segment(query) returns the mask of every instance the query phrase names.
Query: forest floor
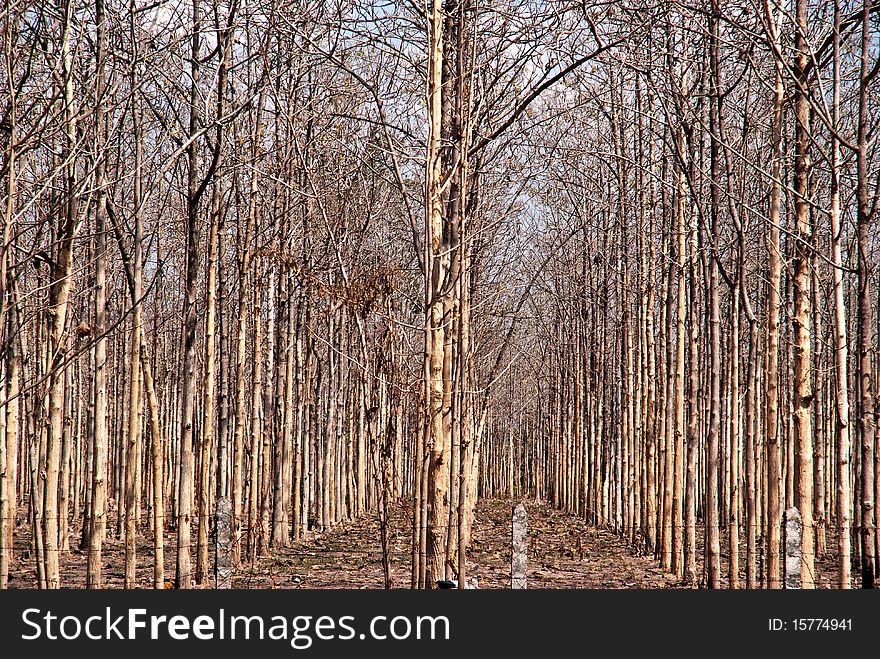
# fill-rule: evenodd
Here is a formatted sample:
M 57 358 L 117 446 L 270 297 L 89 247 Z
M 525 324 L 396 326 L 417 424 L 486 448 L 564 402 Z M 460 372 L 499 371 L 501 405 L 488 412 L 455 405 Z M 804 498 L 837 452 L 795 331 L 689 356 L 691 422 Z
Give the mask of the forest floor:
M 529 546 L 527 584 L 529 588 L 667 588 L 676 585 L 675 578 L 659 569 L 651 557 L 634 555 L 623 540 L 606 530 L 586 526 L 581 519 L 552 509 L 546 504 L 527 502 Z M 245 588 L 382 588 L 384 583 L 378 523 L 374 518 L 363 518 L 286 549 L 275 551 L 248 570 L 237 573 L 234 585 Z M 481 500 L 478 505 L 468 566 L 468 580 L 477 579 L 479 588 L 509 588 L 511 549 L 510 535 L 512 504 L 506 500 Z M 410 582 L 411 508 L 397 506 L 393 512 L 390 527 L 391 570 L 394 587 L 408 587 Z
M 643 555 L 610 530 L 587 526 L 579 517 L 552 509 L 549 505 L 527 500 L 529 547 L 527 581 L 529 588 L 630 588 L 647 589 L 688 587 L 673 575 L 661 569 L 652 555 Z M 366 516 L 338 526 L 323 534 L 312 534 L 287 548 L 277 549 L 234 571 L 234 588 L 382 588 L 384 584 L 379 526 L 375 516 Z M 468 580 L 477 579 L 479 588 L 510 588 L 510 523 L 513 502 L 506 500 L 481 500 L 478 504 L 468 566 Z M 409 588 L 411 559 L 410 548 L 412 509 L 405 502 L 393 508 L 389 525 L 392 586 Z M 36 588 L 30 537 L 16 536 L 15 558 L 10 571 L 10 588 Z M 113 536 L 111 524 L 103 549 L 105 586 L 109 588 L 122 588 L 125 545 Z M 81 588 L 85 586 L 86 554 L 74 548 L 80 538 L 71 536 L 71 550 L 61 560 L 62 587 Z M 150 587 L 152 574 L 152 546 L 146 534 L 140 540 L 138 550 L 138 579 L 140 587 Z M 817 561 L 820 587 L 832 587 L 837 572 L 833 558 Z M 165 564 L 169 580 L 175 572 L 176 534 L 166 533 Z M 702 563 L 702 546 L 698 546 L 698 574 Z M 726 571 L 727 555 L 723 546 L 722 565 Z M 702 542 L 702 533 L 698 531 L 698 545 Z

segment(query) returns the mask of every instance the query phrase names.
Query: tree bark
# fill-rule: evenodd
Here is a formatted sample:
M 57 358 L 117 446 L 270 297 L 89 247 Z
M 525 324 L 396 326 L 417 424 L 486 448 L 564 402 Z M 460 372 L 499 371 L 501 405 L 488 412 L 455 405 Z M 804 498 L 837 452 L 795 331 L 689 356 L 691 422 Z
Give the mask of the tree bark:
M 873 323 L 871 278 L 873 269 L 869 244 L 869 235 L 873 217 L 868 195 L 868 133 L 869 129 L 868 106 L 868 91 L 871 73 L 869 66 L 870 52 L 870 13 L 872 6 L 871 0 L 866 0 L 863 4 L 860 62 L 857 137 L 857 171 L 856 190 L 857 212 L 857 280 L 858 301 L 857 316 L 858 335 L 857 344 L 859 387 L 859 435 L 861 451 L 861 574 L 862 588 L 875 588 L 875 546 L 874 455 L 875 449 L 874 382 L 874 355 L 875 347 L 872 336 Z
M 794 288 L 794 413 L 797 455 L 797 504 L 802 518 L 802 588 L 815 588 L 813 501 L 813 442 L 812 412 L 813 398 L 811 340 L 810 328 L 812 295 L 812 227 L 810 215 L 809 182 L 810 171 L 809 152 L 811 138 L 810 120 L 809 79 L 806 69 L 810 55 L 806 39 L 808 0 L 796 0 L 795 63 L 795 139 L 796 143 L 794 195 L 796 234 Z
M 58 494 L 64 424 L 66 333 L 68 305 L 73 283 L 72 274 L 77 214 L 78 184 L 75 154 L 78 140 L 72 68 L 73 64 L 72 26 L 75 10 L 73 0 L 61 0 L 59 7 L 61 18 L 61 72 L 64 131 L 64 142 L 62 150 L 63 200 L 59 209 L 56 236 L 57 250 L 52 271 L 52 280 L 46 312 L 49 320 L 48 341 L 48 367 L 49 385 L 48 418 L 49 422 L 46 453 L 43 505 L 43 523 L 42 538 L 45 564 L 46 588 L 60 589 Z

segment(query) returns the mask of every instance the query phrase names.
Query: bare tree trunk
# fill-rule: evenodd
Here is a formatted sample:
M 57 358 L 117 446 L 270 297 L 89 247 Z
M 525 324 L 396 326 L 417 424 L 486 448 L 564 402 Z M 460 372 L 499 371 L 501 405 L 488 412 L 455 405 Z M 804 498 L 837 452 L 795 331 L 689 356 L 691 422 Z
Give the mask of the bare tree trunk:
M 425 579 L 427 587 L 433 588 L 436 582 L 444 577 L 446 562 L 446 537 L 445 530 L 448 516 L 449 462 L 450 446 L 445 431 L 445 419 L 444 398 L 445 394 L 444 369 L 446 340 L 444 327 L 445 301 L 443 290 L 447 274 L 448 256 L 444 258 L 443 249 L 444 218 L 442 198 L 442 173 L 441 136 L 443 117 L 442 91 L 444 56 L 444 27 L 443 4 L 438 0 L 434 0 L 431 5 L 429 20 L 429 72 L 428 76 L 429 128 L 426 186 L 427 234 L 426 245 L 428 249 L 426 287 L 425 391 L 427 414 L 425 429 L 426 463 L 428 471 L 427 499 L 422 503 L 427 506 L 427 556 Z
M 208 237 L 205 325 L 205 358 L 202 421 L 200 442 L 197 544 L 196 571 L 196 583 L 202 585 L 210 578 L 208 541 L 210 484 L 213 429 L 215 406 L 216 364 L 216 315 L 219 227 L 223 193 L 220 182 L 216 181 L 212 192 L 211 215 Z M 222 115 L 222 101 L 218 109 L 218 116 Z
M 827 540 L 826 531 L 827 495 L 826 476 L 828 449 L 827 440 L 828 425 L 826 418 L 831 415 L 827 397 L 828 391 L 828 379 L 825 374 L 827 370 L 820 367 L 826 360 L 823 338 L 821 289 L 820 270 L 818 258 L 818 236 L 814 232 L 814 240 L 811 250 L 810 274 L 812 279 L 811 326 L 811 337 L 815 368 L 814 394 L 811 410 L 814 431 L 813 452 L 813 504 L 815 555 L 821 559 L 827 553 Z
M 802 588 L 815 588 L 813 502 L 813 484 L 812 411 L 813 397 L 810 323 L 811 317 L 812 289 L 812 229 L 810 215 L 809 185 L 810 107 L 807 67 L 810 54 L 806 40 L 808 0 L 797 0 L 796 4 L 795 71 L 797 86 L 795 93 L 796 147 L 794 189 L 795 218 L 797 239 L 795 251 L 794 296 L 794 314 L 793 319 L 795 336 L 794 357 L 794 414 L 797 452 L 797 503 L 802 519 Z
M 688 262 L 689 275 L 688 279 L 691 314 L 689 326 L 689 367 L 688 418 L 686 432 L 687 449 L 685 467 L 684 513 L 685 536 L 684 541 L 684 576 L 686 583 L 697 584 L 696 559 L 697 472 L 699 456 L 699 420 L 698 397 L 701 390 L 699 379 L 700 374 L 699 361 L 699 319 L 696 311 L 697 303 L 696 295 L 697 281 L 696 219 L 692 218 L 690 230 L 691 236 L 690 256 Z
M 836 395 L 835 433 L 837 446 L 837 503 L 838 559 L 838 586 L 843 589 L 852 588 L 851 560 L 852 506 L 851 477 L 850 410 L 848 365 L 847 310 L 844 299 L 843 264 L 841 249 L 842 233 L 840 203 L 840 147 L 836 134 L 831 135 L 830 220 L 834 306 Z M 840 101 L 840 0 L 835 0 L 833 39 L 833 74 L 832 129 L 837 132 L 839 125 Z
M 61 55 L 63 94 L 64 145 L 62 151 L 64 201 L 58 210 L 59 218 L 56 235 L 57 251 L 52 270 L 52 280 L 46 312 L 49 320 L 48 349 L 49 400 L 48 415 L 49 422 L 46 455 L 45 492 L 43 498 L 43 549 L 45 553 L 45 569 L 46 587 L 50 589 L 60 588 L 58 503 L 59 476 L 64 426 L 63 412 L 65 388 L 66 331 L 68 304 L 73 282 L 71 278 L 77 215 L 77 177 L 75 153 L 77 146 L 76 110 L 74 106 L 72 32 L 75 8 L 72 0 L 62 0 L 59 6 L 61 17 Z
M 6 417 L 5 436 L 0 436 L 0 441 L 5 442 L 6 451 L 5 455 L 6 463 L 0 463 L 0 468 L 5 467 L 7 478 L 7 499 L 5 512 L 8 520 L 4 535 L 0 536 L 0 540 L 6 549 L 7 568 L 14 563 L 14 522 L 16 518 L 17 501 L 16 474 L 18 459 L 18 443 L 22 435 L 19 411 L 21 405 L 20 396 L 21 350 L 18 341 L 13 341 L 7 349 L 6 382 L 6 404 L 4 412 Z M 13 318 L 8 331 L 10 335 L 17 335 L 11 330 L 18 327 L 18 321 Z M 24 472 L 18 480 L 19 484 L 24 480 Z M 9 309 L 17 314 L 17 310 Z
M 140 394 L 142 339 L 143 331 L 142 324 L 143 266 L 142 246 L 143 238 L 143 203 L 141 166 L 142 160 L 142 140 L 140 109 L 134 107 L 135 135 L 134 179 L 134 218 L 135 222 L 132 264 L 133 277 L 131 335 L 130 346 L 129 416 L 126 438 L 127 467 L 125 481 L 125 588 L 133 588 L 136 584 L 136 550 L 137 540 L 136 509 L 140 462 L 140 417 L 141 407 Z M 137 90 L 137 73 L 133 71 L 133 87 Z M 159 521 L 160 528 L 164 525 Z
M 289 469 L 288 451 L 292 429 L 292 420 L 294 416 L 292 395 L 293 391 L 293 346 L 295 327 L 291 325 L 291 313 L 294 307 L 292 299 L 293 291 L 293 280 L 287 275 L 281 286 L 280 320 L 278 334 L 279 355 L 276 365 L 276 403 L 276 413 L 278 417 L 275 427 L 275 443 L 273 460 L 275 467 L 275 476 L 272 488 L 273 492 L 273 505 L 271 543 L 273 547 L 286 547 L 289 542 L 289 525 L 287 512 L 285 483 Z
M 457 544 L 458 566 L 458 577 L 461 588 L 467 587 L 467 549 L 469 545 L 476 497 L 472 493 L 469 483 L 473 466 L 473 407 L 469 391 L 471 383 L 470 376 L 471 343 L 470 334 L 470 282 L 468 267 L 462 267 L 462 293 L 460 303 L 459 340 L 459 375 L 461 379 L 460 392 L 460 417 L 459 421 L 461 429 L 460 449 L 461 453 L 458 478 L 458 533 Z M 467 259 L 467 249 L 462 247 L 462 259 Z
M 645 514 L 647 522 L 645 530 L 648 551 L 655 551 L 657 547 L 657 494 L 656 490 L 657 472 L 655 468 L 657 439 L 656 432 L 657 427 L 656 384 L 657 379 L 654 312 L 656 301 L 656 287 L 655 266 L 656 252 L 654 236 L 655 227 L 656 191 L 653 172 L 649 172 L 649 218 L 647 236 L 649 246 L 647 250 L 646 277 L 645 343 L 647 366 L 645 374 L 647 388 L 644 432 L 646 452 L 646 491 Z M 653 140 L 649 140 L 649 162 L 653 162 Z
M 673 509 L 675 440 L 674 415 L 675 400 L 674 377 L 674 351 L 673 330 L 675 319 L 673 311 L 674 286 L 677 267 L 675 261 L 674 235 L 672 230 L 664 230 L 663 251 L 668 256 L 664 284 L 664 302 L 661 326 L 661 343 L 663 350 L 661 401 L 659 407 L 661 422 L 659 426 L 663 444 L 662 511 L 661 539 L 659 556 L 661 569 L 672 570 L 673 558 Z
M 157 589 L 164 588 L 164 530 L 165 526 L 164 501 L 164 444 L 159 412 L 159 405 L 155 390 L 152 371 L 146 353 L 143 330 L 141 325 L 141 351 L 140 355 L 149 411 L 151 451 L 153 511 L 153 531 L 154 563 L 153 586 Z
M 239 256 L 239 284 L 238 307 L 236 330 L 236 369 L 233 451 L 233 463 L 231 484 L 232 496 L 232 566 L 237 565 L 240 560 L 241 552 L 243 504 L 242 500 L 244 460 L 244 436 L 247 413 L 245 371 L 247 356 L 246 336 L 247 337 L 249 284 L 253 249 L 253 236 L 257 210 L 258 169 L 255 165 L 251 171 L 249 190 L 250 194 L 248 211 L 243 234 L 239 235 L 238 242 Z M 255 115 L 254 146 L 253 156 L 255 161 L 260 149 L 259 145 L 262 137 L 261 122 L 265 96 L 265 91 L 261 90 Z M 225 461 L 221 468 L 225 470 Z
M 711 70 L 709 119 L 712 136 L 710 144 L 711 254 L 709 258 L 709 339 L 710 345 L 709 384 L 709 425 L 707 453 L 706 502 L 706 559 L 707 587 L 720 588 L 721 572 L 719 516 L 719 495 L 721 420 L 721 320 L 719 284 L 718 244 L 721 238 L 719 189 L 720 175 L 719 140 L 717 136 L 720 110 L 720 75 L 718 22 L 720 18 L 719 0 L 713 0 L 710 18 L 710 66 Z
M 870 48 L 870 14 L 872 6 L 871 0 L 863 2 L 857 136 L 857 175 L 856 188 L 857 210 L 857 236 L 858 338 L 857 343 L 859 384 L 858 389 L 860 399 L 858 427 L 861 445 L 861 572 L 862 588 L 875 588 L 875 541 L 874 460 L 875 444 L 874 391 L 872 379 L 874 375 L 873 365 L 875 348 L 872 337 L 872 305 L 871 277 L 873 265 L 870 260 L 869 232 L 873 217 L 868 195 L 868 133 L 869 129 L 868 106 L 868 89 L 873 72 L 869 68 Z
M 780 208 L 782 164 L 782 122 L 784 95 L 781 60 L 775 58 L 774 112 L 772 128 L 773 142 L 773 160 L 771 166 L 771 185 L 768 224 L 768 261 L 767 338 L 765 402 L 765 441 L 767 452 L 767 566 L 768 584 L 770 588 L 782 588 L 780 553 L 782 514 L 780 500 L 781 488 L 781 445 L 779 431 L 779 374 L 778 365 L 780 330 L 781 285 Z M 772 27 L 775 18 L 771 15 L 766 18 Z M 774 43 L 778 43 L 773 27 Z
M 686 237 L 685 210 L 685 173 L 679 164 L 676 188 L 676 223 L 677 245 L 676 287 L 677 293 L 676 316 L 676 342 L 675 371 L 673 391 L 675 400 L 673 458 L 674 462 L 672 508 L 672 571 L 679 577 L 684 576 L 684 505 L 685 413 L 685 345 L 687 333 L 686 320 L 687 299 L 685 273 L 686 263 L 688 259 Z M 684 153 L 683 136 L 679 133 L 678 153 Z
M 261 262 L 258 257 L 254 262 L 254 267 L 259 282 L 253 288 L 254 303 L 253 308 L 254 323 L 253 350 L 253 387 L 251 403 L 251 425 L 250 490 L 248 540 L 249 559 L 252 563 L 256 556 L 256 534 L 258 530 L 257 510 L 260 494 L 258 470 L 261 450 L 264 446 L 262 435 L 266 432 L 263 425 L 262 403 L 263 399 L 263 389 L 262 370 L 263 360 L 262 345 L 263 341 L 262 320 L 262 296 L 263 286 L 260 280 Z M 267 452 L 262 455 L 262 460 L 267 464 L 271 461 L 271 455 Z M 276 473 L 275 478 L 281 480 L 281 475 Z
M 16 484 L 14 458 L 18 429 L 19 389 L 18 385 L 19 369 L 16 347 L 17 333 L 13 331 L 13 323 L 8 321 L 15 314 L 12 281 L 8 278 L 16 204 L 17 112 L 17 93 L 14 85 L 10 85 L 8 91 L 7 123 L 8 127 L 8 149 L 6 161 L 6 202 L 4 210 L 2 240 L 0 244 L 0 371 L 3 375 L 0 393 L 2 400 L 0 407 L 0 589 L 7 588 L 9 571 L 13 556 L 13 536 L 15 524 Z M 7 17 L 7 27 L 4 31 L 3 46 L 7 80 L 13 81 L 13 30 L 9 29 L 11 23 L 18 20 L 18 16 L 10 11 Z
M 740 283 L 737 279 L 731 298 L 731 318 L 730 381 L 729 385 L 730 393 L 730 437 L 729 472 L 730 488 L 728 534 L 729 565 L 728 574 L 728 587 L 734 589 L 740 588 L 739 575 L 740 528 L 740 502 L 741 498 L 740 485 L 740 462 L 741 428 L 739 399 L 740 379 L 740 339 L 739 334 L 740 298 Z
M 182 342 L 184 354 L 182 370 L 180 434 L 179 448 L 177 508 L 177 546 L 176 583 L 178 588 L 187 589 L 192 585 L 190 553 L 193 488 L 193 445 L 194 401 L 196 393 L 195 355 L 197 326 L 198 322 L 196 304 L 199 264 L 198 246 L 199 240 L 199 201 L 204 191 L 204 185 L 199 185 L 198 178 L 199 157 L 195 139 L 198 128 L 197 106 L 199 98 L 198 86 L 200 47 L 200 25 L 199 0 L 192 0 L 191 73 L 189 134 L 192 141 L 188 148 L 187 235 L 186 286 L 183 314 L 184 320 Z

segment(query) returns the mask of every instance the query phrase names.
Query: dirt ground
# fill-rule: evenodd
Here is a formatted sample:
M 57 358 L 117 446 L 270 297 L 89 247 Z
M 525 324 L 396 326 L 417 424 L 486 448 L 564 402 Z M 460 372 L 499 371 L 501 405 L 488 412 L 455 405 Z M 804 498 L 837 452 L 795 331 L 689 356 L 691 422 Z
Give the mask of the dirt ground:
M 660 569 L 652 555 L 641 555 L 609 530 L 589 527 L 578 517 L 554 510 L 545 504 L 527 501 L 529 531 L 528 588 L 636 588 L 645 589 L 687 587 L 674 576 Z M 325 534 L 313 535 L 287 548 L 274 550 L 250 564 L 243 564 L 234 572 L 233 585 L 237 588 L 382 588 L 384 583 L 378 521 L 372 516 L 339 525 Z M 513 502 L 506 500 L 481 500 L 478 505 L 468 566 L 468 580 L 476 578 L 480 588 L 508 588 L 510 584 L 510 521 Z M 403 504 L 394 508 L 390 526 L 390 547 L 392 576 L 395 587 L 409 588 L 411 509 Z M 22 537 L 25 527 L 20 527 L 22 532 L 16 536 L 16 551 L 10 575 L 10 587 L 31 588 L 37 587 L 29 537 Z M 111 524 L 104 546 L 104 575 L 107 588 L 121 588 L 123 581 L 123 543 L 114 537 Z M 79 538 L 71 536 L 71 550 L 62 557 L 62 587 L 81 588 L 85 585 L 86 554 L 75 549 Z M 150 587 L 152 575 L 152 546 L 145 534 L 138 547 L 138 579 L 141 587 Z M 827 558 L 818 562 L 820 586 L 831 587 L 836 575 L 834 560 Z M 166 574 L 170 580 L 174 573 L 176 536 L 170 532 L 166 537 L 165 556 Z M 728 561 L 723 551 L 723 570 Z M 702 551 L 698 546 L 700 564 Z
M 665 588 L 675 585 L 675 579 L 653 566 L 651 558 L 632 555 L 622 541 L 607 531 L 586 527 L 582 521 L 541 504 L 527 503 L 529 515 L 529 561 L 527 578 L 529 588 Z M 362 519 L 291 547 L 278 551 L 236 574 L 235 585 L 244 588 L 383 588 L 383 578 L 378 526 L 374 519 Z M 480 588 L 508 588 L 510 584 L 510 531 L 511 501 L 483 500 L 478 506 L 472 546 L 469 554 L 468 579 L 476 578 Z M 410 578 L 410 511 L 402 506 L 394 510 L 391 540 L 392 574 L 395 587 L 408 587 Z

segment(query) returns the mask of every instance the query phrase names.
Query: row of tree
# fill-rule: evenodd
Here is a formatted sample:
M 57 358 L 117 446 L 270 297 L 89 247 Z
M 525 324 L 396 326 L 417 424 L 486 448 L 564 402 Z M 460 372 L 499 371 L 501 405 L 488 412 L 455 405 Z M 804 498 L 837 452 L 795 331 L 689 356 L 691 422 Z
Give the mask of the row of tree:
M 601 524 L 609 524 L 688 582 L 733 587 L 780 587 L 782 510 L 796 506 L 803 520 L 804 587 L 819 585 L 816 559 L 836 550 L 839 588 L 853 586 L 852 565 L 863 587 L 874 587 L 877 571 L 876 502 L 878 498 L 876 316 L 876 100 L 870 92 L 875 73 L 876 8 L 796 0 L 790 7 L 713 2 L 710 7 L 670 7 L 640 42 L 618 52 L 619 68 L 600 71 L 604 92 L 587 92 L 598 113 L 556 126 L 554 136 L 575 160 L 552 166 L 541 183 L 554 193 L 544 213 L 559 234 L 573 227 L 568 255 L 546 270 L 544 291 L 535 308 L 545 347 L 536 359 L 539 395 L 533 409 L 551 446 L 544 470 L 550 499 Z M 702 549 L 697 540 L 697 523 L 703 526 Z
M 794 505 L 802 515 L 805 586 L 820 585 L 815 560 L 835 549 L 839 587 L 874 586 L 878 558 L 877 343 L 876 249 L 876 42 L 878 13 L 872 4 L 721 0 L 654 4 L 459 0 L 410 2 L 58 0 L 55 4 L 10 0 L 2 14 L 2 250 L 0 264 L 0 587 L 29 546 L 39 587 L 59 588 L 71 548 L 87 552 L 87 586 L 105 585 L 107 533 L 125 541 L 124 586 L 164 586 L 172 554 L 177 587 L 212 583 L 212 519 L 219 498 L 231 500 L 234 562 L 240 564 L 358 515 L 376 515 L 384 549 L 386 587 L 395 583 L 389 553 L 389 508 L 400 497 L 412 501 L 411 586 L 430 587 L 443 577 L 463 580 L 477 496 L 539 497 L 617 531 L 686 581 L 714 587 L 781 587 L 781 512 Z M 145 535 L 153 544 L 147 558 L 137 553 Z

